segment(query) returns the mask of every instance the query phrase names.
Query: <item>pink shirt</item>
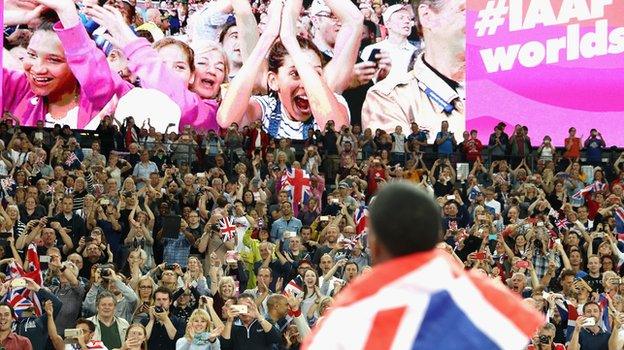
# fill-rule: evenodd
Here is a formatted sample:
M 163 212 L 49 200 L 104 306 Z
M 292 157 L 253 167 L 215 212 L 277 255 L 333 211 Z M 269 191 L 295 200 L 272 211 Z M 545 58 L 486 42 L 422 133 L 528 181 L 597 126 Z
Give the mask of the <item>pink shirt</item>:
M 187 124 L 198 131 L 214 130 L 218 132 L 219 128 L 216 119 L 216 114 L 218 107 L 217 101 L 210 99 L 204 99 L 188 89 L 188 84 L 177 76 L 159 57 L 157 52 L 152 48 L 147 40 L 143 38 L 138 38 L 123 49 L 125 55 L 129 61 L 128 68 L 140 78 L 141 86 L 145 88 L 151 88 L 159 90 L 171 98 L 180 108 L 182 112 L 182 116 L 180 122 L 180 132 Z
M 53 28 L 59 37 L 65 52 L 67 62 L 80 87 L 77 128 L 81 129 L 85 127 L 115 95 L 121 96 L 131 89 L 132 85 L 126 82 L 116 74 L 111 74 L 105 55 L 96 47 L 95 43 L 91 40 L 82 24 L 69 28 L 64 28 L 59 21 Z M 35 126 L 37 121 L 44 121 L 47 110 L 47 106 L 43 97 L 35 95 L 30 88 L 26 73 L 8 70 L 3 68 L 2 95 L 4 109 L 10 112 L 20 119 L 20 124 L 24 126 Z

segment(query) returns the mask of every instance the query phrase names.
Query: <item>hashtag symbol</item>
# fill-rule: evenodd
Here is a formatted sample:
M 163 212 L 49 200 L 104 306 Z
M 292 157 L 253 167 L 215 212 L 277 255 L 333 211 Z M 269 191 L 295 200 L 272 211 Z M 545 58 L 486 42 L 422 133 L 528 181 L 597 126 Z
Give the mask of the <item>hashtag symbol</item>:
M 475 28 L 477 31 L 477 36 L 480 37 L 484 35 L 487 30 L 487 35 L 494 35 L 498 27 L 502 26 L 505 22 L 505 18 L 509 9 L 506 5 L 506 0 L 489 0 L 485 8 L 479 11 L 478 15 L 478 19 L 475 24 Z

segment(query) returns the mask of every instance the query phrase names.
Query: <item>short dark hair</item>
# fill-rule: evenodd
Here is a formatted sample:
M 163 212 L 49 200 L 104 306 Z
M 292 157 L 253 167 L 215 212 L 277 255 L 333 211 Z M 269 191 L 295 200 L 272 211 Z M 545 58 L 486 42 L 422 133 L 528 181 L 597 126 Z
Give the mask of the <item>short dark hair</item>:
M 576 275 L 576 273 L 571 269 L 566 269 L 562 270 L 559 277 L 560 283 L 567 277 L 570 276 L 575 277 Z
M 584 315 L 586 312 L 586 308 L 590 305 L 594 305 L 600 309 L 601 309 L 600 305 L 597 303 L 593 301 L 589 301 L 584 304 L 582 310 Z
M 255 300 L 255 296 L 249 293 L 242 293 L 236 298 L 236 302 L 238 303 L 242 300 L 240 299 L 248 299 Z
M 359 271 L 359 267 L 357 263 L 353 261 L 350 261 L 346 263 L 345 266 L 345 270 L 346 268 L 346 266 L 350 265 L 354 265 L 356 267 L 356 271 Z
M 155 297 L 157 293 L 163 294 L 167 294 L 171 302 L 172 301 L 173 301 L 172 293 L 170 289 L 166 287 L 162 287 L 162 286 L 158 288 L 153 292 L 153 296 Z
M 389 184 L 383 187 L 373 201 L 369 209 L 370 226 L 376 238 L 392 256 L 401 256 L 432 249 L 440 241 L 441 217 L 439 206 L 427 194 L 411 184 L 403 181 Z
M 235 20 L 228 20 L 220 33 L 219 38 L 219 43 L 222 44 L 225 38 L 227 32 L 230 28 L 238 26 L 237 25 Z
M 0 303 L 0 307 L 5 306 L 9 308 L 11 314 L 14 319 L 16 318 L 16 315 L 13 307 L 9 304 L 5 302 L 1 302 L 3 303 Z
M 81 318 L 76 321 L 76 325 L 80 324 L 84 324 L 87 325 L 88 328 L 91 333 L 95 332 L 96 327 L 94 323 L 92 321 L 82 318 Z

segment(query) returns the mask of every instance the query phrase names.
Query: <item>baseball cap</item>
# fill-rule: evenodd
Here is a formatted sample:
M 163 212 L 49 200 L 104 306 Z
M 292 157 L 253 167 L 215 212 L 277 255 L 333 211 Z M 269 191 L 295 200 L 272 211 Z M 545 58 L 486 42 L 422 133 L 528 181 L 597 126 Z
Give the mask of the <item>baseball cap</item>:
M 332 13 L 331 9 L 327 6 L 323 0 L 314 0 L 311 5 L 308 11 L 311 16 L 317 15 L 321 13 L 326 13 L 330 14 Z
M 351 187 L 350 186 L 346 181 L 343 181 L 339 183 L 339 188 L 343 188 L 347 189 Z
M 401 4 L 390 5 L 383 13 L 382 16 L 384 24 L 386 24 L 389 20 L 391 15 L 401 10 L 405 9 L 405 5 Z

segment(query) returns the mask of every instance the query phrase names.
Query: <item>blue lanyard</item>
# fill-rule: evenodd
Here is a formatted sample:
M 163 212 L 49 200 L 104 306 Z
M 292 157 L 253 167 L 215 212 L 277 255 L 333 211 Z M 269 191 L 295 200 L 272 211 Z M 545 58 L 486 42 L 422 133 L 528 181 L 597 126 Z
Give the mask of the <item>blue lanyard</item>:
M 418 84 L 420 88 L 429 98 L 431 100 L 437 104 L 443 109 L 446 114 L 450 114 L 455 108 L 453 105 L 447 102 L 434 91 L 422 82 L 419 81 Z

